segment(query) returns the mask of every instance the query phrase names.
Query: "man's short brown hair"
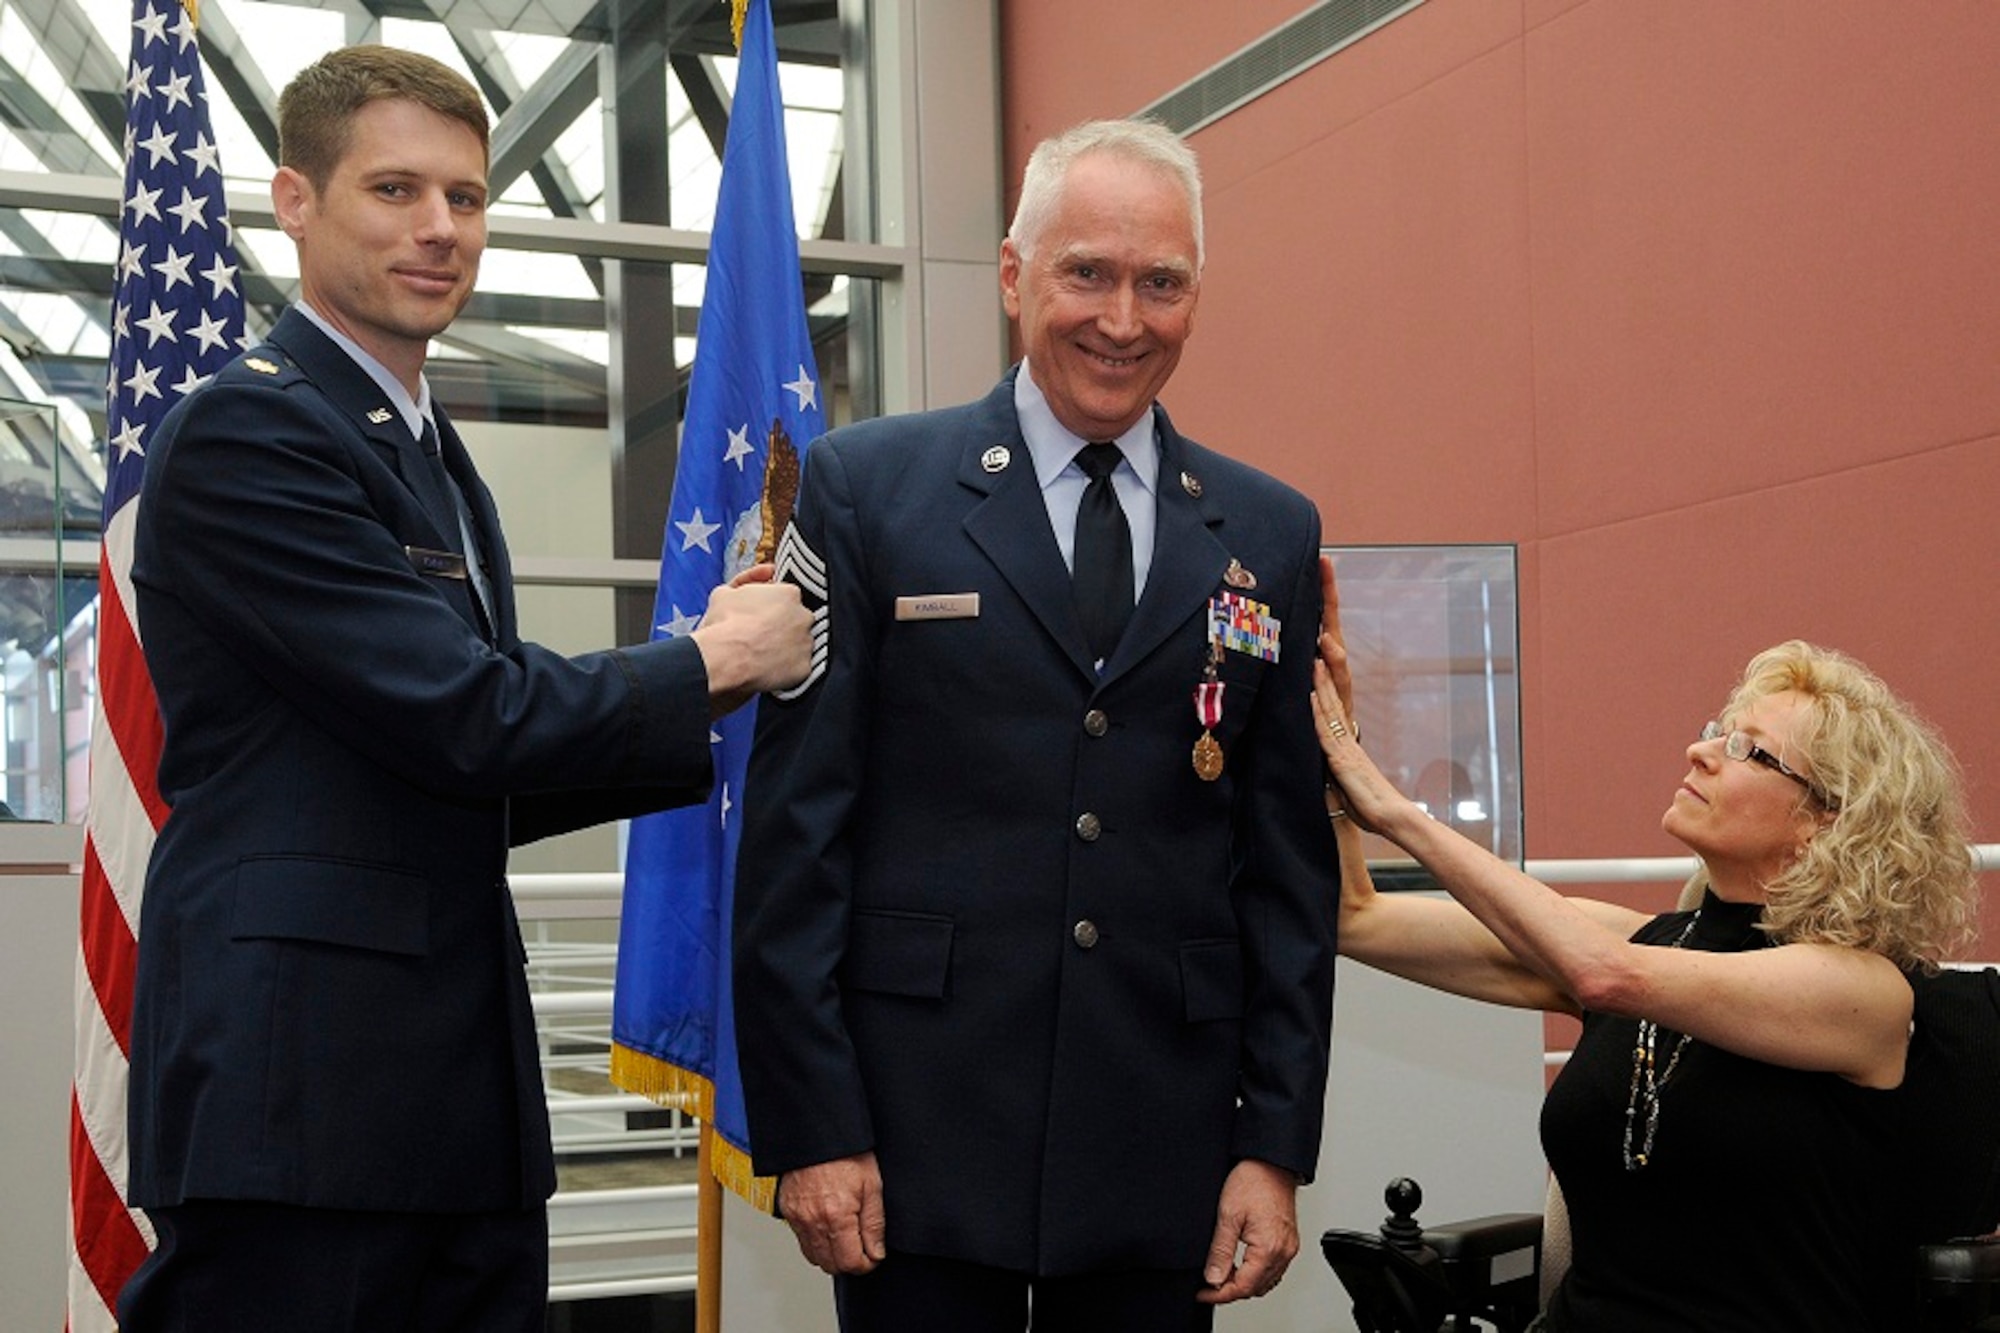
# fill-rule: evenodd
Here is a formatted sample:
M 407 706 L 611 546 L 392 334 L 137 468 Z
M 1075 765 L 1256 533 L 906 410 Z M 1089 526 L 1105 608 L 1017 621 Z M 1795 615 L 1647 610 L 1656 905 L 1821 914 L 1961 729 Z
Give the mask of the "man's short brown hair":
M 281 165 L 297 170 L 317 189 L 324 189 L 350 143 L 353 115 L 373 101 L 394 98 L 407 99 L 464 124 L 476 133 L 484 153 L 490 150 L 488 117 L 479 93 L 463 76 L 432 57 L 381 45 L 360 45 L 336 49 L 299 73 L 283 90 L 278 105 Z

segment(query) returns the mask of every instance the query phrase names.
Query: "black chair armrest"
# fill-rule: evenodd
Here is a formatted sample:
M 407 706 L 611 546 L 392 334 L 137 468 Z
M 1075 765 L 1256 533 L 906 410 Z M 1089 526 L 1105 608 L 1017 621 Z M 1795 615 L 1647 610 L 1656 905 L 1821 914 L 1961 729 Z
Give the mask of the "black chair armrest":
M 2000 1236 L 1981 1236 L 1919 1246 L 1917 1260 L 1920 1280 L 1927 1282 L 1970 1283 L 2000 1283 Z
M 2000 1329 L 2000 1237 L 1984 1236 L 1918 1246 L 1916 1257 L 1919 1333 L 1966 1333 Z
M 1446 1263 L 1489 1258 L 1540 1245 L 1544 1217 L 1538 1213 L 1509 1213 L 1426 1227 L 1422 1234 L 1423 1242 L 1434 1249 Z

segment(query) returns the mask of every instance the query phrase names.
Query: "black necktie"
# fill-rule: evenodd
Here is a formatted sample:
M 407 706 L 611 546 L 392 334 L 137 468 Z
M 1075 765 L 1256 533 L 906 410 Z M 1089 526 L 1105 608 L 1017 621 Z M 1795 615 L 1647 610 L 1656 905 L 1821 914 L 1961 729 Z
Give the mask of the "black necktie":
M 1131 530 L 1110 478 L 1122 456 L 1114 443 L 1091 443 L 1079 451 L 1075 461 L 1091 477 L 1077 512 L 1073 553 L 1073 590 L 1092 656 L 1100 663 L 1110 658 L 1135 604 Z
M 474 534 L 470 511 L 462 490 L 450 472 L 441 452 L 439 438 L 433 421 L 426 416 L 419 442 L 421 450 L 436 468 L 455 511 L 461 552 L 465 556 L 467 575 L 473 587 L 475 604 L 482 618 L 484 628 L 489 636 L 494 622 L 491 590 L 481 554 Z

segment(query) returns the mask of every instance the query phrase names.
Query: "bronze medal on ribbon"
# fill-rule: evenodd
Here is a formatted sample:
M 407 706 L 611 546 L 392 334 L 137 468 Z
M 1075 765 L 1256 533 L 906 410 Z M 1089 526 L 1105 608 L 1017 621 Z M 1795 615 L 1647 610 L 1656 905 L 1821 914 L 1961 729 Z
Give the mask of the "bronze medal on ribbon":
M 1204 781 L 1212 782 L 1218 779 L 1224 769 L 1224 756 L 1220 745 L 1209 731 L 1204 730 L 1193 748 L 1192 761 L 1195 774 Z
M 1194 704 L 1197 717 L 1203 729 L 1193 748 L 1192 762 L 1195 773 L 1203 781 L 1212 782 L 1218 779 L 1224 768 L 1224 754 L 1211 729 L 1221 722 L 1225 684 L 1214 680 L 1205 680 L 1194 691 Z

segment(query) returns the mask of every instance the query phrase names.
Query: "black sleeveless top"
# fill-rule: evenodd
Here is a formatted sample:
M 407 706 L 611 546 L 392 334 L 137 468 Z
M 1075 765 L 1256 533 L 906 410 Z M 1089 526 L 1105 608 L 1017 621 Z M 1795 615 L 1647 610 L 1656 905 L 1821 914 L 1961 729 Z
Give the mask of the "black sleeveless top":
M 1572 1227 L 1572 1265 L 1551 1303 L 1548 1328 L 1564 1333 L 1648 1333 L 1697 1329 L 1707 1333 L 1896 1333 L 1910 1304 L 1910 1238 L 1903 1219 L 1895 1138 L 1895 1093 L 1861 1088 L 1834 1074 L 1789 1070 L 1689 1041 L 1660 1097 L 1660 1113 L 1648 1165 L 1636 1172 L 1625 1169 L 1623 1147 L 1637 1025 L 1634 1019 L 1587 1013 L 1576 1049 L 1545 1101 L 1540 1124 L 1544 1151 L 1564 1192 Z M 1727 903 L 1710 894 L 1684 947 L 1724 953 L 1766 947 L 1767 937 L 1756 928 L 1761 905 Z M 1667 946 L 1682 933 L 1690 913 L 1658 916 L 1632 936 L 1635 942 Z M 1656 1044 L 1662 1068 L 1676 1035 L 1663 1028 Z M 1642 1108 L 1633 1144 L 1644 1138 Z

